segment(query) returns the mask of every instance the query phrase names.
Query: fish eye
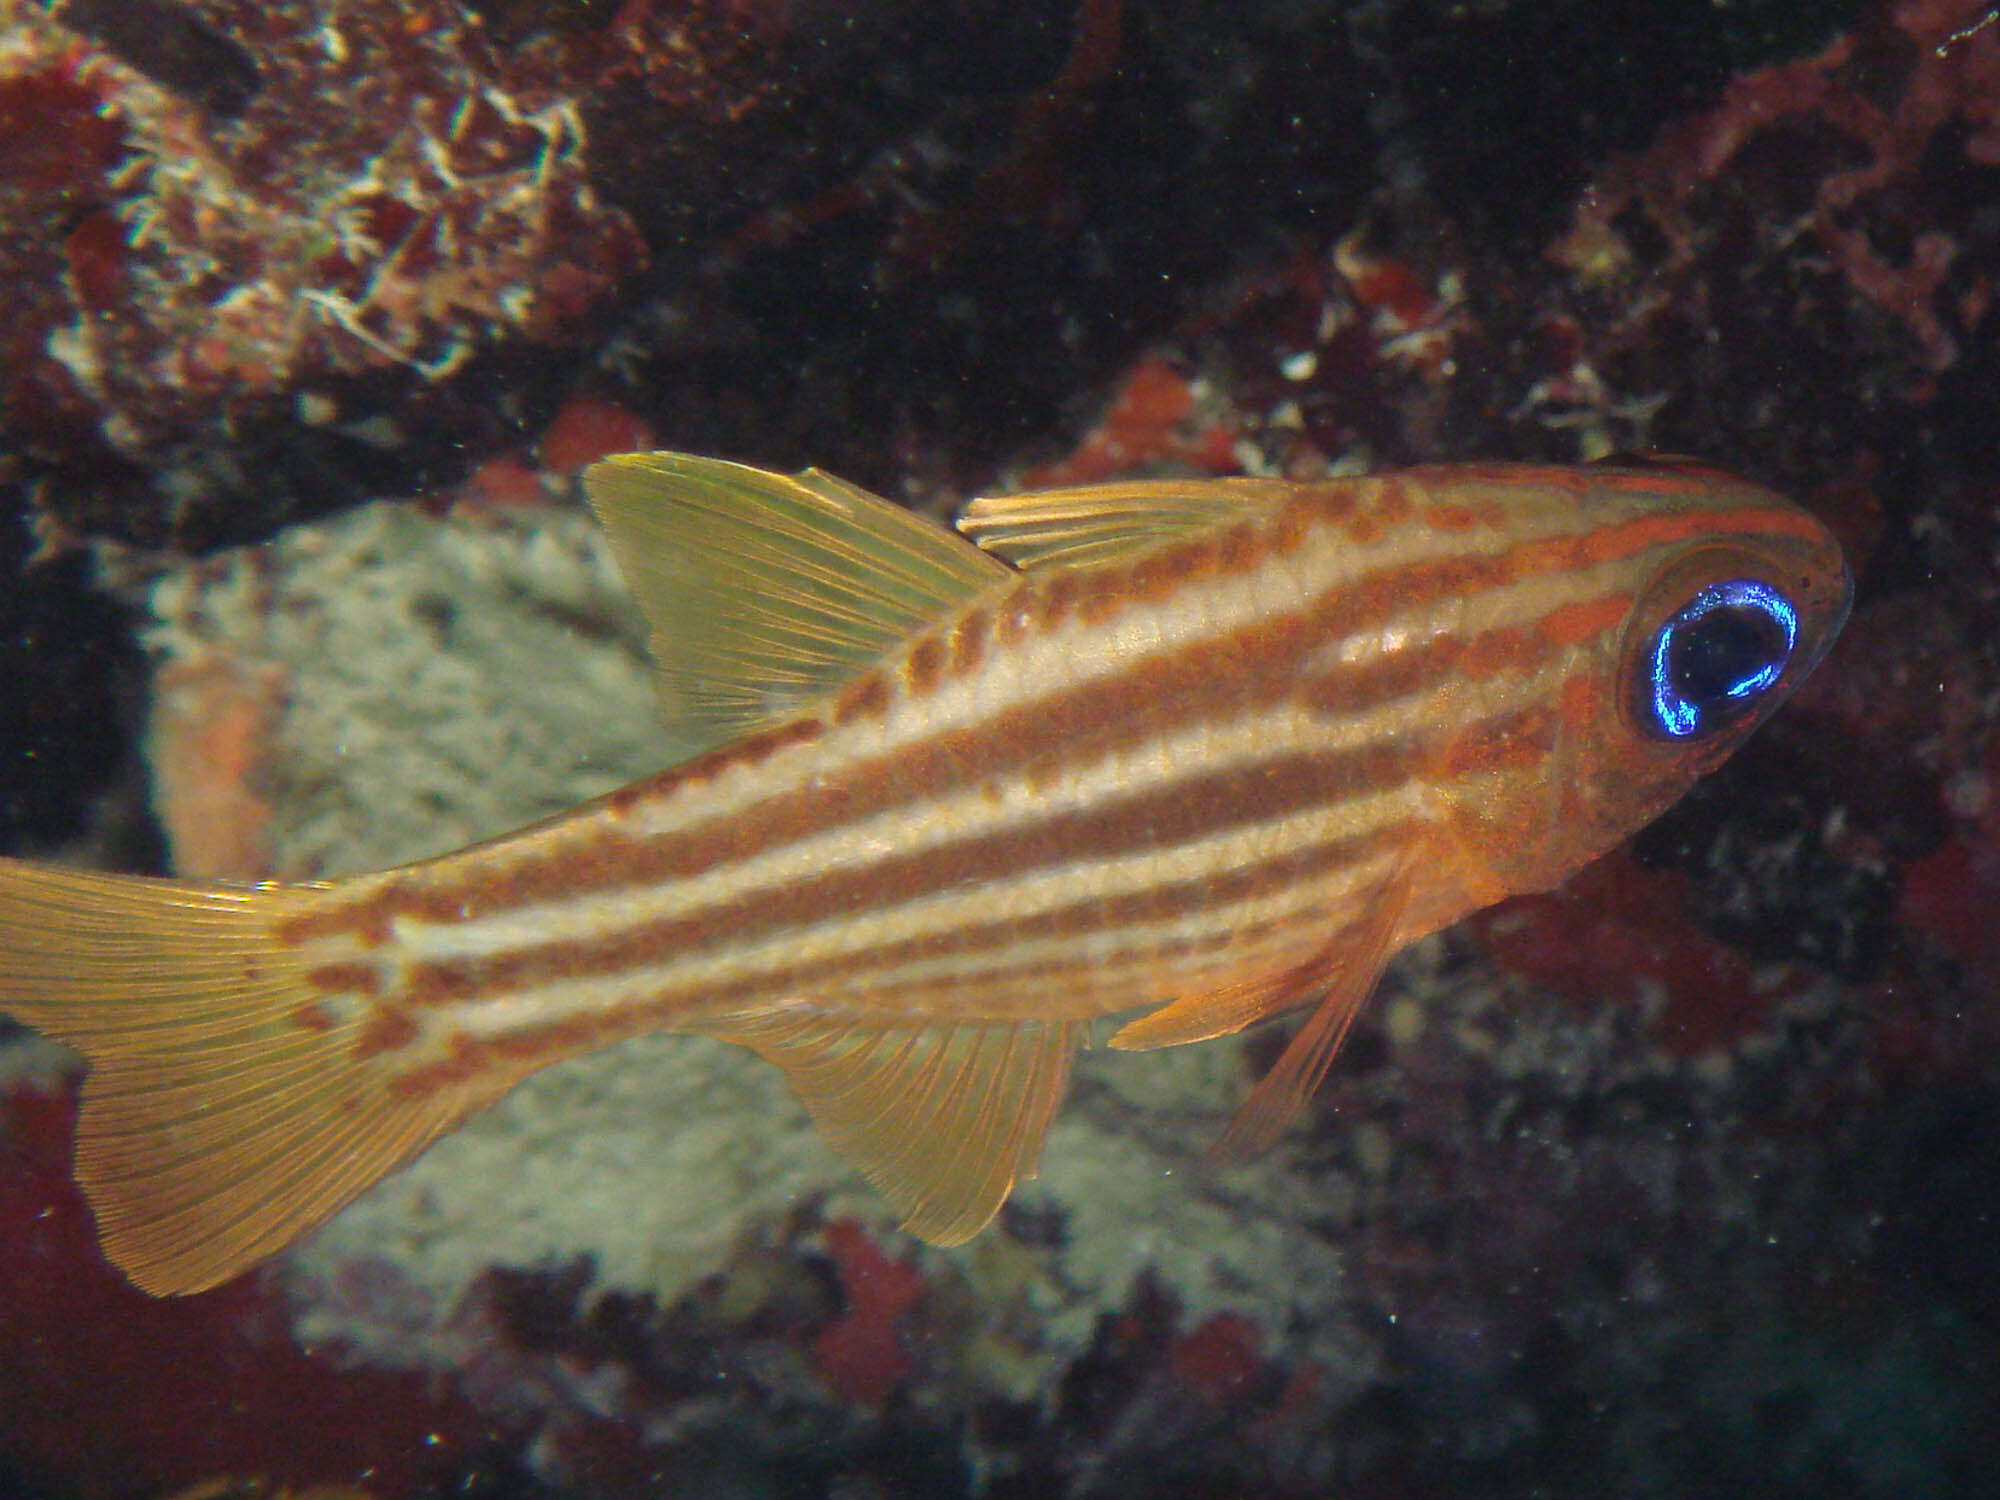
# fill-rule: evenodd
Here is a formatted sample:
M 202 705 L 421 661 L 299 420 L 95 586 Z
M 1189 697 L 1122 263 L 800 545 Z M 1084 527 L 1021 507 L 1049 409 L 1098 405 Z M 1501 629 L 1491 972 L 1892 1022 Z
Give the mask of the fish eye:
M 1702 736 L 1744 716 L 1782 676 L 1798 635 L 1798 609 L 1783 593 L 1761 580 L 1739 579 L 1706 585 L 1659 627 L 1651 640 L 1640 683 L 1642 722 L 1669 739 L 1684 740 Z

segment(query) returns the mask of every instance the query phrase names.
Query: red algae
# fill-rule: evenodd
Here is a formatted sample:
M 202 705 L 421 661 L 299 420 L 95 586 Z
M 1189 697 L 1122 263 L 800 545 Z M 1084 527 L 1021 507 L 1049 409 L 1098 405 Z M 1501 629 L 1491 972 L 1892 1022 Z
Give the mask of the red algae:
M 478 514 L 494 510 L 517 509 L 546 503 L 550 497 L 541 472 L 518 453 L 500 453 L 481 462 L 446 501 L 443 497 L 425 502 L 437 513 Z
M 1589 865 L 1551 894 L 1514 898 L 1475 917 L 1470 925 L 1497 964 L 1592 1011 L 1606 1004 L 1648 999 L 1644 987 L 1653 986 L 1660 1003 L 1646 1030 L 1667 1051 L 1687 1058 L 1725 1049 L 1766 1027 L 1775 1005 L 1804 979 L 1803 974 L 1778 982 L 1760 979 L 1743 955 L 1701 932 L 1690 920 L 1688 886 L 1683 876 L 1645 871 L 1628 853 L 1617 851 Z
M 291 1486 L 359 1480 L 385 1494 L 406 1494 L 464 1464 L 492 1434 L 482 1421 L 423 1377 L 343 1369 L 290 1343 L 280 1307 L 248 1278 L 200 1296 L 162 1301 L 140 1294 L 102 1259 L 69 1164 L 75 1095 L 24 1087 L 0 1099 L 0 1340 L 9 1351 L 9 1378 L 0 1384 L 0 1427 L 14 1452 L 63 1475 L 84 1500 L 122 1500 L 225 1473 L 258 1474 Z
M 557 480 L 568 480 L 587 465 L 609 455 L 651 449 L 657 445 L 652 426 L 625 405 L 600 397 L 579 393 L 568 398 L 542 433 L 537 446 L 541 469 Z
M 1266 1372 L 1258 1329 L 1249 1319 L 1234 1313 L 1217 1313 L 1174 1342 L 1167 1357 L 1170 1370 L 1212 1406 L 1227 1407 L 1238 1402 L 1258 1384 Z
M 2000 928 L 1996 928 L 1994 913 L 2000 910 L 2000 851 L 1992 841 L 1981 846 L 1953 841 L 1905 867 L 1898 916 L 1903 924 L 1961 959 L 1988 965 L 2000 958 Z
M 90 202 L 94 182 L 123 155 L 127 135 L 121 122 L 101 110 L 102 92 L 86 79 L 81 49 L 74 49 L 57 61 L 25 70 L 0 82 L 0 161 L 5 163 L 7 192 L 26 200 L 43 199 L 46 206 L 77 207 Z
M 1951 839 L 1905 867 L 1899 909 L 1899 920 L 1958 959 L 1985 969 L 1993 978 L 2000 979 L 2000 924 L 1993 919 L 2000 910 L 2000 740 L 1999 736 L 1988 745 L 1983 763 L 1959 776 L 1947 796 L 1956 814 Z
M 1040 221 L 1053 232 L 1074 228 L 1080 209 L 1073 179 L 1074 167 L 1086 148 L 1097 95 L 1115 80 L 1124 29 L 1123 0 L 1078 0 L 1072 26 L 1069 52 L 1057 75 L 1043 88 L 1029 94 L 1016 109 L 1008 148 L 967 195 L 945 209 L 914 214 L 891 235 L 887 264 L 898 275 L 937 270 L 941 263 L 969 252 L 999 222 Z
M 811 1347 L 815 1365 L 828 1384 L 846 1400 L 861 1405 L 876 1406 L 908 1378 L 915 1366 L 901 1339 L 900 1321 L 925 1295 L 925 1282 L 914 1262 L 890 1259 L 857 1221 L 842 1218 L 826 1225 L 827 1248 L 834 1261 L 846 1306 L 840 1317 L 816 1334 Z
M 1147 355 L 1125 372 L 1101 419 L 1063 459 L 1031 469 L 1022 479 L 1024 488 L 1049 488 L 1096 482 L 1148 468 L 1187 468 L 1210 473 L 1233 472 L 1239 465 L 1234 449 L 1235 432 L 1226 415 L 1203 416 L 1190 380 L 1165 356 Z
M 272 730 L 279 715 L 284 688 L 283 674 L 273 666 L 213 655 L 164 668 L 157 677 L 149 749 L 153 769 L 155 809 L 173 851 L 176 873 L 195 878 L 255 881 L 273 875 L 268 835 L 272 813 L 266 785 Z
M 1885 26 L 1855 28 L 1812 57 L 1770 66 L 1732 81 L 1715 107 L 1664 130 L 1649 151 L 1611 166 L 1580 201 L 1570 232 L 1552 251 L 1588 281 L 1608 282 L 1631 274 L 1634 255 L 1619 224 L 1628 211 L 1640 212 L 1668 241 L 1667 275 L 1674 280 L 1711 255 L 1715 228 L 1701 197 L 1732 177 L 1748 187 L 1774 157 L 1788 160 L 1785 196 L 1805 198 L 1801 212 L 1785 213 L 1766 232 L 1812 239 L 1851 287 L 1907 331 L 1925 368 L 1939 372 L 1958 362 L 1961 337 L 1983 321 L 1989 298 L 1982 272 L 1969 281 L 1954 275 L 1969 246 L 1943 225 L 1902 236 L 1893 219 L 1905 203 L 1896 190 L 1926 170 L 1935 151 L 1949 151 L 1974 167 L 2000 164 L 2000 29 L 1967 25 L 1964 8 L 1929 0 L 1905 0 L 1887 9 Z M 1966 296 L 1955 301 L 1942 294 L 1955 279 Z M 1899 255 L 1881 248 L 1898 237 L 1908 241 Z M 1830 138 L 1837 150 L 1813 144 Z
M 102 223 L 112 196 L 109 175 L 128 150 L 126 125 L 104 107 L 109 91 L 82 46 L 67 43 L 10 59 L 0 53 L 0 221 L 12 227 L 0 241 L 0 285 L 4 285 L 8 317 L 0 328 L 0 418 L 33 453 L 88 419 L 88 404 L 44 350 L 49 335 L 72 315 L 71 296 L 88 303 L 124 280 L 126 258 L 123 234 L 81 226 Z
M 658 443 L 651 425 L 627 407 L 610 399 L 578 393 L 565 400 L 533 446 L 533 460 L 519 450 L 505 450 L 482 460 L 462 482 L 447 493 L 424 498 L 432 512 L 472 516 L 493 511 L 540 505 L 563 493 L 583 467 L 605 456 L 652 449 Z
M 165 499 L 138 489 L 107 458 L 150 466 L 185 463 L 175 504 L 226 499 L 228 466 L 194 460 L 191 445 L 226 449 L 294 422 L 299 398 L 320 408 L 306 424 L 327 435 L 379 413 L 409 421 L 435 405 L 455 372 L 494 348 L 572 342 L 649 255 L 632 219 L 597 190 L 579 100 L 625 70 L 643 70 L 651 99 L 698 75 L 712 111 L 727 112 L 737 76 L 701 50 L 663 48 L 639 21 L 506 51 L 454 0 L 341 0 L 334 5 L 254 0 L 182 0 L 136 13 L 101 4 L 19 16 L 0 55 L 0 205 L 11 231 L 0 251 L 6 378 L 0 420 L 33 457 L 70 473 L 52 498 L 86 524 L 143 536 L 157 529 Z

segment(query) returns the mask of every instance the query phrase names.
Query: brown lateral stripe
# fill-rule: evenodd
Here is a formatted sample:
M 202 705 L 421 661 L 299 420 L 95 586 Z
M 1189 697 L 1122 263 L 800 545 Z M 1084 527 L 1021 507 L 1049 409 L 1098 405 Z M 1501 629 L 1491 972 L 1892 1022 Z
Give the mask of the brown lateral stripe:
M 1245 963 L 1227 980 L 1188 971 L 1188 964 L 1234 948 L 1248 956 L 1283 933 L 1304 933 L 1316 939 L 1325 935 L 1324 914 L 1302 911 L 1232 930 L 1144 940 L 1143 945 L 1101 956 L 1022 960 L 1001 954 L 987 967 L 954 974 L 945 982 L 933 977 L 887 978 L 866 990 L 867 1005 L 855 1007 L 859 1016 L 878 1016 L 883 1023 L 925 1024 L 941 1009 L 963 1019 L 969 1011 L 984 1019 L 1007 1019 L 1018 1006 L 1021 1020 L 1046 1018 L 1057 1005 L 1052 996 L 1068 988 L 1086 993 L 1090 1018 L 1145 1003 L 1161 1003 L 1246 982 L 1241 971 L 1264 966 L 1279 974 L 1297 965 L 1312 945 L 1299 941 L 1293 951 L 1263 952 L 1261 964 Z
M 1169 849 L 1236 828 L 1391 788 L 1407 777 L 1409 756 L 1394 744 L 1286 754 L 1257 762 L 1223 768 L 1016 827 L 987 831 L 782 888 L 761 890 L 611 936 L 562 941 L 495 955 L 415 965 L 405 993 L 414 1005 L 447 1003 L 582 973 L 613 972 L 676 955 L 739 945 L 838 917 L 897 906 L 940 891 L 1075 863 Z
M 1547 666 L 1562 648 L 1540 629 L 1539 620 L 1493 628 L 1469 638 L 1457 635 L 1438 636 L 1352 664 L 1338 663 L 1303 679 L 1302 699 L 1326 720 L 1358 717 L 1421 691 L 1427 684 L 1441 685 L 1454 681 L 1484 682 L 1509 671 L 1526 679 Z
M 1163 544 L 1121 564 L 1114 562 L 1095 565 L 1088 574 L 1061 568 L 1031 574 L 1045 592 L 1043 625 L 1052 625 L 1066 618 L 1074 607 L 1085 624 L 1099 625 L 1127 607 L 1162 602 L 1187 585 L 1254 572 L 1283 543 L 1261 522 L 1264 518 L 1250 513 L 1241 519 L 1184 541 Z M 1073 586 L 1088 575 L 1089 590 L 1078 592 Z
M 375 996 L 381 994 L 381 977 L 378 968 L 373 964 L 357 961 L 322 964 L 309 970 L 304 974 L 305 982 L 326 993 L 347 993 Z
M 445 1059 L 423 1062 L 398 1075 L 390 1087 L 399 1096 L 422 1096 L 471 1078 L 519 1072 L 679 1019 L 687 1000 L 671 995 L 609 1010 L 534 1024 L 494 1037 L 451 1036 Z M 1253 940 L 1265 938 L 1302 918 L 1296 915 L 1246 927 L 1239 933 L 1219 933 L 1148 945 L 1147 960 L 1154 962 L 1194 957 L 1245 936 Z M 1029 983 L 1040 993 L 1055 984 L 1089 979 L 1093 966 L 1061 961 L 1018 968 L 1009 983 Z M 1120 984 L 1118 1000 L 1102 1009 L 1113 1010 L 1147 1001 L 1137 983 Z M 917 991 L 936 991 L 934 980 L 913 986 Z M 865 1024 L 866 1014 L 857 1010 L 854 1020 Z M 928 1020 L 913 1020 L 904 1024 L 928 1024 Z M 1021 1020 L 1047 1020 L 1039 1015 Z
M 948 671 L 955 677 L 963 677 L 973 672 L 985 661 L 988 641 L 992 627 L 991 607 L 986 605 L 975 605 L 959 616 L 950 629 L 950 657 Z
M 1044 781 L 1150 739 L 1200 716 L 1200 710 L 1238 712 L 1296 690 L 1279 672 L 1259 671 L 1254 641 L 1199 642 L 1171 655 L 1141 660 L 1117 676 L 1043 702 L 1002 710 L 977 727 L 947 729 L 858 763 L 816 785 L 788 789 L 754 808 L 642 840 L 608 832 L 592 848 L 505 869 L 474 867 L 449 884 L 437 883 L 437 872 L 428 871 L 380 894 L 387 911 L 441 923 L 590 892 L 680 880 L 793 843 L 831 827 L 905 809 L 913 812 L 976 781 L 1020 771 L 1031 761 Z M 1282 621 L 1268 633 L 1291 646 L 1297 629 Z M 676 771 L 647 783 L 670 797 Z M 1248 647 L 1250 660 L 1236 657 L 1233 646 Z
M 607 833 L 591 848 L 535 857 L 482 851 L 482 858 L 388 884 L 352 907 L 329 906 L 313 930 L 378 930 L 393 913 L 440 923 L 589 892 L 669 882 L 795 842 L 811 832 L 927 803 L 980 779 L 1013 774 L 1032 761 L 1052 775 L 1181 726 L 1290 690 L 1280 666 L 1304 638 L 1330 640 L 1368 628 L 1417 601 L 1456 599 L 1718 532 L 1764 532 L 1813 524 L 1784 512 L 1760 510 L 1643 517 L 1599 530 L 1531 541 L 1499 553 L 1424 559 L 1365 576 L 1325 593 L 1306 608 L 1136 661 L 1122 673 L 1002 708 L 981 720 L 861 759 L 810 785 L 786 787 L 759 805 L 641 840 Z M 672 798 L 693 774 L 705 782 L 726 768 L 737 747 L 725 747 L 700 761 L 637 785 L 626 800 Z M 857 700 L 890 687 L 879 672 L 855 686 Z M 749 742 L 760 758 L 767 751 L 758 735 Z M 1023 574 L 1030 586 L 1046 575 Z M 994 607 L 1010 611 L 1012 595 Z
M 1026 941 L 1075 936 L 1163 920 L 1252 900 L 1367 859 L 1398 831 L 1378 830 L 1285 851 L 1259 862 L 1107 896 L 1090 897 L 1021 916 L 968 922 L 948 917 L 944 928 L 718 985 L 702 984 L 699 999 L 720 1001 L 778 992 L 795 993 L 901 964 Z M 549 943 L 489 958 L 416 965 L 411 976 L 421 1003 L 460 1001 L 553 980 L 610 974 L 667 961 L 689 950 L 684 935 L 695 922 L 685 920 L 637 926 L 614 938 Z M 718 931 L 710 947 L 734 941 L 741 934 Z
M 300 1029 L 321 1034 L 332 1031 L 336 1024 L 335 1017 L 316 1001 L 292 1007 L 287 1014 L 292 1024 Z
M 1626 590 L 1618 590 L 1598 597 L 1578 600 L 1554 610 L 1537 622 L 1536 628 L 1543 637 L 1560 646 L 1578 645 L 1623 623 L 1632 606 L 1632 594 Z
M 861 980 L 832 990 L 818 965 L 790 968 L 701 992 L 704 1011 L 718 998 L 748 1003 L 819 994 L 860 996 L 857 1009 L 913 1010 L 925 995 L 962 1015 L 968 986 L 985 985 L 1000 995 L 1010 985 L 1064 975 L 1078 975 L 1090 991 L 1132 980 L 1167 995 L 1190 992 L 1186 974 L 1160 976 L 1161 969 L 1202 954 L 1234 949 L 1254 965 L 1259 945 L 1278 935 L 1302 929 L 1313 934 L 1313 947 L 1321 947 L 1349 929 L 1373 892 L 1359 893 L 1336 909 L 1307 903 L 1252 920 L 1233 909 L 1255 899 L 1250 895 L 1198 907 L 1215 918 L 1212 923 L 1173 934 L 1137 931 L 1138 922 L 1080 929 L 1078 935 L 1129 937 L 1122 947 L 1073 957 L 1023 957 L 1016 946 L 1003 944 L 968 950 L 964 956 L 986 959 L 984 966 L 955 970 L 948 975 L 900 976 L 887 956 L 899 943 L 844 957 L 856 961 L 847 977 Z M 1009 998 L 1045 1013 L 1053 1002 L 1047 990 L 1039 985 Z M 1117 1008 L 1093 994 L 1086 1008 L 1092 1016 Z M 676 1010 L 687 1003 L 679 997 L 671 1003 Z
M 1545 698 L 1518 712 L 1478 724 L 1444 740 L 1441 755 L 1426 770 L 1437 779 L 1451 781 L 1492 775 L 1507 771 L 1527 771 L 1540 767 L 1555 750 L 1562 727 L 1556 708 Z
M 904 663 L 904 687 L 909 694 L 920 698 L 929 696 L 938 686 L 946 668 L 946 648 L 944 642 L 936 632 L 924 634 L 911 648 Z
M 1232 713 L 1282 700 L 1300 688 L 1281 668 L 1307 641 L 1364 628 L 1373 615 L 1400 602 L 1401 589 L 1384 586 L 1381 598 L 1350 599 L 1318 621 L 1289 616 L 1140 661 L 1117 676 L 994 714 L 976 728 L 950 729 L 865 762 L 838 779 L 783 795 L 738 817 L 627 844 L 624 859 L 607 850 L 589 865 L 552 866 L 543 882 L 515 883 L 507 906 L 600 888 L 685 878 L 787 844 L 836 824 L 880 815 L 962 789 L 973 778 L 1005 775 L 1033 758 L 1043 781 L 1225 710 Z M 1414 652 L 1325 673 L 1324 681 L 1342 685 L 1339 709 L 1352 713 L 1378 706 L 1410 691 L 1425 662 Z M 1482 673 L 1534 660 L 1546 646 L 1521 632 L 1489 632 L 1497 649 L 1477 652 L 1468 664 Z M 413 894 L 417 902 L 399 907 L 438 921 L 462 915 L 467 898 L 440 891 Z M 1440 641 L 1435 647 L 1440 657 L 1453 648 Z M 1466 570 L 1453 567 L 1450 582 Z
M 378 1009 L 353 1045 L 351 1052 L 356 1060 L 403 1049 L 418 1040 L 421 1034 L 419 1025 L 406 1009 L 400 1007 L 391 1009 Z
M 1100 956 L 1023 960 L 1001 953 L 989 967 L 954 974 L 945 982 L 931 977 L 885 980 L 869 986 L 851 1006 L 835 1005 L 851 1012 L 857 1024 L 920 1026 L 943 1019 L 993 1021 L 1092 1018 L 1141 1005 L 1152 1005 L 1252 982 L 1264 971 L 1281 974 L 1294 967 L 1327 936 L 1323 913 L 1300 911 L 1226 931 L 1197 933 L 1171 938 L 1145 938 L 1141 945 Z M 1236 949 L 1224 973 L 1191 971 L 1190 965 Z M 1275 949 L 1274 941 L 1291 933 L 1307 938 Z M 1073 998 L 1074 1012 L 1063 1012 L 1058 997 L 1066 992 Z

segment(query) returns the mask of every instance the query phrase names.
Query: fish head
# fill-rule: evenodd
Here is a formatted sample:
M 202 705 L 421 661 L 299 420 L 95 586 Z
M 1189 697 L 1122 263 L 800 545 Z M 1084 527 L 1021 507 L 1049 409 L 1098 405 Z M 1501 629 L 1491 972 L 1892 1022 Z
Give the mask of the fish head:
M 1785 700 L 1825 655 L 1850 609 L 1853 581 L 1836 538 L 1811 514 L 1763 487 L 1689 463 L 1615 469 L 1578 505 L 1602 508 L 1602 535 L 1658 539 L 1589 570 L 1602 581 L 1603 629 L 1576 641 L 1537 719 L 1547 757 L 1536 774 L 1506 777 L 1505 795 L 1479 811 L 1483 847 L 1498 850 L 1490 873 L 1510 891 L 1545 889 L 1647 824 L 1732 754 Z
M 1853 582 L 1837 539 L 1815 517 L 1769 492 L 1716 474 L 1717 531 L 1649 560 L 1623 628 L 1596 666 L 1609 691 L 1604 734 L 1587 740 L 1596 767 L 1581 767 L 1643 822 L 1673 804 L 1693 782 L 1721 764 L 1779 707 L 1822 659 L 1848 616 Z

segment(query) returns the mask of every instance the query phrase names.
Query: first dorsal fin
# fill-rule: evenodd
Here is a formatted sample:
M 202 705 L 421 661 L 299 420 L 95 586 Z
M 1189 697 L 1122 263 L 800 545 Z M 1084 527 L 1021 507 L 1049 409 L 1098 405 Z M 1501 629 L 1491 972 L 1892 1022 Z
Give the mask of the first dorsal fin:
M 1283 499 L 1289 488 L 1281 481 L 1250 478 L 1214 480 L 1144 480 L 974 499 L 966 506 L 957 523 L 960 531 L 984 550 L 1020 569 L 1085 565 L 1112 560 L 1223 524 Z
M 584 491 L 609 536 L 620 567 L 652 629 L 651 645 L 682 728 L 703 749 L 726 743 L 838 688 L 922 625 L 1013 575 L 1008 567 L 945 530 L 867 492 L 813 469 L 791 477 L 719 460 L 665 452 L 615 456 L 585 471 Z
M 1049 1021 L 887 1025 L 822 1013 L 782 1012 L 711 1033 L 752 1047 L 783 1071 L 826 1137 L 904 1217 L 903 1229 L 937 1245 L 966 1242 L 991 1220 L 1018 1181 L 1035 1176 L 1044 1136 L 1063 1093 L 1079 1035 L 1078 1023 Z

